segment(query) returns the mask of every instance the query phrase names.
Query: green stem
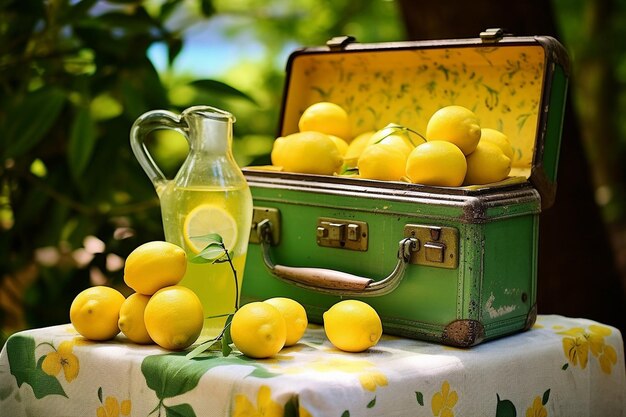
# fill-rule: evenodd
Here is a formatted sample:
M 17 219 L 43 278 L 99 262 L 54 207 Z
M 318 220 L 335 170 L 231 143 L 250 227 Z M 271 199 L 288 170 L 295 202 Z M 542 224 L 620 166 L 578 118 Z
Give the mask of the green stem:
M 238 281 L 237 272 L 233 264 L 230 256 L 227 249 L 226 249 L 224 244 L 223 243 L 221 244 L 225 252 L 226 257 L 229 264 L 233 273 L 235 284 L 235 304 L 234 309 L 235 313 L 238 310 L 239 306 L 239 294 Z

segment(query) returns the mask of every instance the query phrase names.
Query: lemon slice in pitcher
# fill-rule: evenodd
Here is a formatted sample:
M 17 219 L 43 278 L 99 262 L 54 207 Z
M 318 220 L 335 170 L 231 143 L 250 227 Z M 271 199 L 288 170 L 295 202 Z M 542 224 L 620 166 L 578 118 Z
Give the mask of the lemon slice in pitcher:
M 238 230 L 236 221 L 227 211 L 220 207 L 208 204 L 204 204 L 196 207 L 190 212 L 185 219 L 183 232 L 186 245 L 196 254 L 203 250 L 207 246 L 208 242 L 205 236 L 209 234 L 215 233 L 220 235 L 227 250 L 231 251 L 235 245 L 237 241 Z

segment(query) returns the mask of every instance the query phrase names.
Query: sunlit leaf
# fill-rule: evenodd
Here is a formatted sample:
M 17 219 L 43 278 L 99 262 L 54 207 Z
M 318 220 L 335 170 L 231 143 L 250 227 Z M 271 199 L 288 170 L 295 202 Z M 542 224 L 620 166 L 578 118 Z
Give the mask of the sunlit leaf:
M 123 105 L 109 93 L 104 93 L 97 96 L 91 101 L 90 106 L 91 115 L 93 119 L 98 121 L 110 119 L 119 116 L 123 111 Z
M 191 258 L 190 262 L 195 263 L 211 263 L 219 259 L 224 256 L 225 250 L 222 244 L 217 242 L 211 242 L 199 253 L 195 257 Z
M 252 97 L 241 91 L 227 84 L 220 81 L 208 79 L 201 80 L 195 80 L 190 84 L 210 94 L 213 94 L 227 96 L 244 99 L 252 103 L 256 104 L 256 101 Z
M 34 175 L 41 178 L 45 177 L 47 174 L 47 169 L 45 164 L 41 159 L 37 158 L 31 163 L 30 170 L 30 172 Z

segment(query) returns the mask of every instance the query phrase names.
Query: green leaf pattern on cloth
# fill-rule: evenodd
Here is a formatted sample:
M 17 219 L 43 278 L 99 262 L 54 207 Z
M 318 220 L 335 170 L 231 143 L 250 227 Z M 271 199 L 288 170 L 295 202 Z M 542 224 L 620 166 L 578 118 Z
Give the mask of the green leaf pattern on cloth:
M 7 341 L 6 348 L 11 374 L 15 377 L 18 387 L 24 384 L 30 385 L 36 398 L 40 399 L 49 395 L 58 395 L 67 396 L 63 388 L 56 377 L 48 374 L 42 368 L 43 359 L 36 361 L 35 356 L 35 341 L 31 336 L 19 336 L 12 337 Z

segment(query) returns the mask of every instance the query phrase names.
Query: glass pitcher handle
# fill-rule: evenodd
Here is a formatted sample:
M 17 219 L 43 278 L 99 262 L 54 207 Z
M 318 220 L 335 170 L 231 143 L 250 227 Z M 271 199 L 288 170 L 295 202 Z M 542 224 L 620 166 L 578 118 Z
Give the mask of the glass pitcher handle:
M 144 142 L 149 133 L 155 130 L 164 129 L 168 129 L 176 131 L 184 136 L 187 141 L 189 140 L 187 134 L 187 125 L 177 114 L 164 110 L 155 110 L 142 114 L 134 123 L 130 132 L 130 137 L 131 147 L 136 158 L 143 169 L 155 187 L 167 181 L 167 179 L 150 154 L 147 149 Z

